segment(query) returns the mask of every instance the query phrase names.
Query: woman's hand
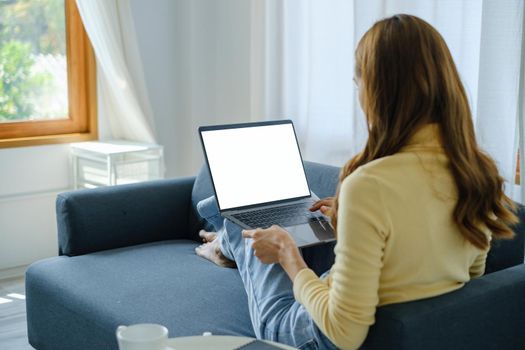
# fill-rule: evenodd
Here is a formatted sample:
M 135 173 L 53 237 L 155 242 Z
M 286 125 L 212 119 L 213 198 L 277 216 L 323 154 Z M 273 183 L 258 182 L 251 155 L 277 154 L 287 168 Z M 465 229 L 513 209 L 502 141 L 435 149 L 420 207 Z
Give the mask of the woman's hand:
M 276 263 L 280 263 L 289 276 L 292 281 L 300 270 L 307 267 L 294 240 L 288 232 L 279 226 L 274 225 L 267 229 L 243 230 L 242 234 L 244 238 L 249 238 L 253 239 L 252 248 L 256 257 L 266 264 Z
M 331 211 L 334 205 L 334 197 L 326 197 L 328 198 L 321 199 L 315 202 L 309 210 L 313 212 L 318 210 L 324 215 L 329 216 L 331 215 Z

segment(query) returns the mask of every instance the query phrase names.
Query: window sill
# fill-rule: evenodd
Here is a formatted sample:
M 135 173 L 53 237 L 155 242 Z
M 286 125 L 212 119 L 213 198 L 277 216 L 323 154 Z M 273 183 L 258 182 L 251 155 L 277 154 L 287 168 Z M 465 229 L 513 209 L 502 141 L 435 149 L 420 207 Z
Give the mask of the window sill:
M 98 139 L 98 135 L 96 131 L 93 132 L 79 133 L 62 134 L 43 136 L 15 138 L 0 140 L 0 149 L 5 148 L 21 147 L 30 146 L 44 145 L 57 144 L 77 142 L 90 141 Z

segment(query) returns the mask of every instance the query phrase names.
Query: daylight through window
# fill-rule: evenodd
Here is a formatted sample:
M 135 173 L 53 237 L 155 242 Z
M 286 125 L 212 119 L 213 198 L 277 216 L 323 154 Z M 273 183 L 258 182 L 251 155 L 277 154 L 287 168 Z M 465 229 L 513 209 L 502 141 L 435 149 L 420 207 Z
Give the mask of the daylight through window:
M 12 146 L 73 141 L 83 139 L 91 139 L 96 136 L 94 82 L 94 62 L 91 47 L 82 25 L 74 0 L 0 0 L 0 146 Z

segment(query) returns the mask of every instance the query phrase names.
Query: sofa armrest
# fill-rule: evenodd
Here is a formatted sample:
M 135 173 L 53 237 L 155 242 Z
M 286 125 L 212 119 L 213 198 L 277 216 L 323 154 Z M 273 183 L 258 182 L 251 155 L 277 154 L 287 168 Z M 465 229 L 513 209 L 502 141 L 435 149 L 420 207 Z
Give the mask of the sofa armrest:
M 194 177 L 153 181 L 134 184 L 75 191 L 59 194 L 56 203 L 59 249 L 59 254 L 72 256 L 85 254 L 97 251 L 122 247 L 163 240 L 185 238 L 189 237 L 188 226 L 188 221 Z
M 503 270 L 472 280 L 459 290 L 436 297 L 417 301 L 389 305 L 377 308 L 375 325 L 371 327 L 367 338 L 361 349 L 401 349 L 405 350 L 418 349 L 432 350 L 439 349 L 525 349 L 525 338 L 522 333 L 525 320 L 525 264 L 517 266 Z

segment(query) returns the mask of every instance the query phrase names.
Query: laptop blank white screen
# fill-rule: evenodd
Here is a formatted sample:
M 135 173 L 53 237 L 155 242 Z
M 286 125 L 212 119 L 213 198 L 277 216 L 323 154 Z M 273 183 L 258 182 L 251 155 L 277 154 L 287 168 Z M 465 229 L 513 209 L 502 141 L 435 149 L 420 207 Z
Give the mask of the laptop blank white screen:
M 220 209 L 223 210 L 293 198 L 309 196 L 310 194 L 292 124 L 283 124 L 255 126 L 229 129 L 201 131 L 202 139 L 210 168 Z

